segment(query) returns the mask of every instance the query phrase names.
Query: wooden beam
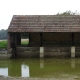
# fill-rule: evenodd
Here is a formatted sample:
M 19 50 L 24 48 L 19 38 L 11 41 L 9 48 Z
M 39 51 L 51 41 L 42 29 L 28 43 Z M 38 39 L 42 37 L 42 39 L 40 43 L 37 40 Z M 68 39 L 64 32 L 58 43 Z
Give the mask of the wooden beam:
M 11 47 L 11 37 L 9 32 L 8 34 L 8 49 L 12 48 Z
M 71 33 L 72 41 L 72 46 L 74 46 L 74 33 Z
M 29 32 L 29 45 L 30 47 L 31 36 Z
M 40 40 L 41 38 L 40 42 L 41 40 L 41 45 L 40 45 L 42 48 L 43 44 L 43 37 L 41 32 L 40 35 Z

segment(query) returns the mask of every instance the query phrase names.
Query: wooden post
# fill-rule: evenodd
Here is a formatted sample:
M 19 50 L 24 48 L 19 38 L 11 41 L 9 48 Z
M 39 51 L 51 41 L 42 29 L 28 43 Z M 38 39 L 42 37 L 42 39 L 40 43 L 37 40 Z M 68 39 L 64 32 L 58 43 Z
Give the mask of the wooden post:
M 43 45 L 43 40 L 42 33 L 40 33 L 40 37 L 41 41 L 40 39 L 41 43 L 40 52 L 40 58 L 44 58 L 44 47 L 42 47 Z
M 41 43 L 41 48 L 43 45 L 43 40 L 42 33 L 40 33 L 40 37 L 41 41 L 40 39 Z
M 8 49 L 12 48 L 11 47 L 11 44 L 10 33 L 8 33 Z
M 30 48 L 30 44 L 31 36 L 29 32 L 29 34 L 29 46 Z
M 17 54 L 16 45 L 17 47 L 17 33 L 14 33 L 14 42 L 12 44 L 12 57 L 16 58 Z
M 72 46 L 74 46 L 74 33 L 70 33 L 73 35 L 71 35 L 72 39 Z
M 17 37 L 15 32 L 14 36 L 15 40 L 15 45 L 17 45 Z
M 40 58 L 44 58 L 44 47 L 40 47 Z
M 74 58 L 75 58 L 75 51 L 74 40 L 74 33 L 70 33 L 73 35 L 71 35 L 72 39 L 72 43 L 71 50 L 71 57 Z
M 21 33 L 17 33 L 16 36 L 16 41 L 17 39 L 16 43 L 17 45 L 21 45 Z

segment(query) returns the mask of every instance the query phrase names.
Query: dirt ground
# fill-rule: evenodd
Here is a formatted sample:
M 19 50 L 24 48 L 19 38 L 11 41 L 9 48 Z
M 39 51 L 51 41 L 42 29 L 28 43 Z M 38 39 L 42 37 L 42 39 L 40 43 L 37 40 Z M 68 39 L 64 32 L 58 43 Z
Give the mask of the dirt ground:
M 29 41 L 29 39 L 21 39 L 21 41 Z M 8 41 L 6 39 L 4 40 L 0 40 L 1 41 Z
M 8 41 L 6 40 L 0 40 L 1 41 Z
M 22 77 L 24 78 L 20 77 L 8 77 L 0 76 L 0 80 L 80 80 L 80 78 L 76 77 L 77 76 L 73 77 L 63 78 L 26 78 Z
M 29 41 L 29 39 L 21 39 L 21 41 Z
M 35 78 L 28 78 L 16 77 L 17 78 L 13 77 L 6 77 L 0 76 L 0 80 L 49 80 L 47 79 Z

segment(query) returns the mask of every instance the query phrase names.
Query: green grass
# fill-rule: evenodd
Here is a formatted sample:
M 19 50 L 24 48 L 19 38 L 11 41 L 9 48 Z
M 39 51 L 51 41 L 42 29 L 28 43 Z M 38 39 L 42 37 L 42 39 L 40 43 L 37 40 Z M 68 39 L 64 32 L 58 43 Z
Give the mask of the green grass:
M 21 44 L 24 45 L 29 43 L 30 42 L 22 41 L 21 40 Z
M 0 43 L 0 48 L 7 48 L 7 40 L 1 40 Z
M 7 40 L 0 40 L 0 48 L 7 48 Z M 21 44 L 22 45 L 26 45 L 30 42 L 28 41 L 23 41 L 22 39 Z
M 27 39 L 21 39 L 21 45 L 25 45 L 29 44 L 29 40 Z

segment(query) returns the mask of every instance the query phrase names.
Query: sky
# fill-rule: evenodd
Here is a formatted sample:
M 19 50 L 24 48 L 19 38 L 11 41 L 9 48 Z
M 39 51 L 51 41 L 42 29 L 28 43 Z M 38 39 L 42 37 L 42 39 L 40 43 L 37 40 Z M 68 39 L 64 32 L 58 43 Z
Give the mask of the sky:
M 58 12 L 61 13 L 66 12 L 64 11 L 69 11 L 70 9 L 71 12 L 75 12 L 79 14 L 80 12 L 80 0 L 0 0 L 0 30 L 3 29 L 7 29 L 9 25 L 13 15 L 54 15 L 58 13 Z

